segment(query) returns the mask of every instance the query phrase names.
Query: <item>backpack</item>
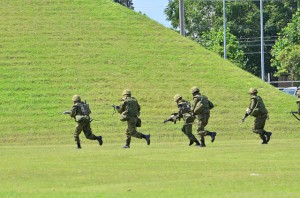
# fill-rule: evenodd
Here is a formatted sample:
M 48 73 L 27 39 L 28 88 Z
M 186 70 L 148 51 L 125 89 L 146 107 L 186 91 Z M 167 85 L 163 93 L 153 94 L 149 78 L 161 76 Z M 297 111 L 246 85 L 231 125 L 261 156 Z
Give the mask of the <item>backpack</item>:
M 85 116 L 83 115 L 85 115 L 89 116 L 91 112 L 90 107 L 89 109 L 89 104 L 85 101 L 80 103 L 79 104 L 78 106 L 80 107 L 81 115 Z
M 125 104 L 125 110 L 121 115 L 121 121 L 123 121 L 127 120 L 127 117 L 138 117 L 140 113 L 139 112 L 139 105 L 137 101 L 134 97 L 127 97 L 124 102 Z
M 180 103 L 179 102 L 178 106 L 180 110 L 180 114 L 182 114 L 182 116 L 186 123 L 193 123 L 195 119 L 195 115 L 194 117 L 191 113 L 191 106 L 190 102 L 186 101 L 184 101 Z
M 194 113 L 196 114 L 200 114 L 206 110 L 210 110 L 210 109 L 214 108 L 214 106 L 212 102 L 208 100 L 208 98 L 206 96 L 202 95 L 201 96 L 197 96 L 198 100 L 199 100 L 196 104 L 195 108 L 194 109 Z
M 180 103 L 179 102 L 178 106 L 181 112 L 181 114 L 187 113 L 191 113 L 191 107 L 190 102 L 186 101 L 184 101 Z

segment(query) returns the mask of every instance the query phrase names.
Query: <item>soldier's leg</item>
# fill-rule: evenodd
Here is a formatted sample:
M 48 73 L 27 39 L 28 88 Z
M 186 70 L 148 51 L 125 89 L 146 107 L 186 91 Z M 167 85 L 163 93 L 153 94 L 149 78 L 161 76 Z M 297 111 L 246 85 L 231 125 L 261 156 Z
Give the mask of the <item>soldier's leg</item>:
M 196 138 L 192 133 L 192 124 L 185 124 L 184 126 L 183 124 L 182 131 L 182 132 L 187 136 L 190 141 L 189 146 L 190 146 L 194 143 L 196 143 L 196 146 L 199 146 L 200 144 L 198 140 Z
M 254 121 L 254 123 L 253 132 L 259 135 L 259 136 L 262 140 L 263 141 L 262 144 L 266 144 L 268 143 L 267 141 L 266 134 L 265 134 L 263 129 L 265 124 L 266 118 L 265 118 L 261 116 L 257 116 Z
M 102 137 L 103 136 L 97 136 L 92 133 L 92 130 L 90 126 L 90 123 L 87 123 L 83 125 L 83 130 L 86 138 L 92 140 L 97 140 L 100 146 L 101 145 L 103 144 Z
M 126 139 L 126 144 L 122 147 L 125 148 L 130 148 L 131 139 L 131 135 L 129 134 L 128 130 L 126 130 L 126 134 L 125 132 L 127 138 Z
M 75 129 L 74 136 L 75 142 L 76 140 L 77 148 L 80 149 L 81 147 L 80 140 L 79 136 L 83 128 L 83 126 L 78 124 Z
M 150 145 L 150 134 L 144 135 L 146 134 L 141 133 L 136 130 L 136 124 L 138 120 L 137 118 L 133 117 L 134 118 L 129 118 L 127 122 L 128 124 L 128 129 L 127 129 L 129 134 L 133 137 L 141 139 L 145 139 L 148 145 Z

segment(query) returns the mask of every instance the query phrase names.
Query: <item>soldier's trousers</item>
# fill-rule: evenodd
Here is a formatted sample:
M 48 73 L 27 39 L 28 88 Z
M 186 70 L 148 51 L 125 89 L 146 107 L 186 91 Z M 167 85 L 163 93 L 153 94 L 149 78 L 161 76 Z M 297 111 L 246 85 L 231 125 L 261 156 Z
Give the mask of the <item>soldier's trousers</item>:
M 83 130 L 84 133 L 86 138 L 92 140 L 96 140 L 97 138 L 92 132 L 90 125 L 90 122 L 85 122 L 87 123 L 78 123 L 75 129 L 74 135 L 75 141 L 79 143 L 80 141 L 79 135 L 80 135 Z
M 252 130 L 255 133 L 261 135 L 263 134 L 263 132 L 266 120 L 267 120 L 268 116 L 267 114 L 260 114 L 255 118 L 254 122 L 254 126 Z
M 197 140 L 196 138 L 192 133 L 192 123 L 186 123 L 184 126 L 183 124 L 182 131 L 188 138 L 190 140 L 194 142 L 198 141 Z
M 136 117 L 131 117 L 127 119 L 127 124 L 128 126 L 126 132 L 127 137 L 132 137 L 130 136 L 135 137 L 141 139 L 142 139 L 143 134 L 137 131 L 136 129 L 136 125 L 138 121 L 138 118 Z
M 209 131 L 206 131 L 205 128 L 207 125 L 210 117 L 210 113 L 206 113 L 198 115 L 197 116 L 197 121 L 198 119 L 197 128 L 197 132 L 200 137 L 204 137 L 204 136 L 208 135 Z

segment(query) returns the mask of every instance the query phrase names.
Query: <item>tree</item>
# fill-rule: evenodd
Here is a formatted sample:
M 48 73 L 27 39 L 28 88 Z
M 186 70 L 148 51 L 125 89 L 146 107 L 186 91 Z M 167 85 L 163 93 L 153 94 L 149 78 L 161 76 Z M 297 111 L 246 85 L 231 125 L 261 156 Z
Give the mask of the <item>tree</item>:
M 113 1 L 122 5 L 131 9 L 134 9 L 133 5 L 132 0 L 115 0 Z
M 285 75 L 283 74 L 290 76 L 293 80 L 298 79 L 299 79 L 299 66 L 300 58 L 299 60 L 300 52 L 300 25 L 299 27 L 300 21 L 300 9 L 298 9 L 298 10 L 293 17 L 291 23 L 289 23 L 287 27 L 285 27 L 279 35 L 280 36 L 278 40 L 276 42 L 271 51 L 272 57 L 271 62 L 273 67 L 277 68 L 276 76 Z M 298 61 L 298 65 L 296 62 L 294 61 Z
M 226 46 L 227 58 L 243 69 L 245 69 L 244 66 L 246 65 L 247 59 L 246 59 L 243 51 L 237 39 L 234 35 L 229 32 L 229 29 L 227 29 L 227 44 Z M 205 44 L 205 48 L 217 53 L 221 56 L 223 57 L 224 53 L 224 43 L 223 28 L 220 28 L 218 32 L 214 29 L 212 29 L 208 32 L 204 33 L 201 37 L 201 43 Z
M 242 68 L 258 76 L 260 75 L 260 54 L 261 50 L 260 37 L 260 1 L 230 1 L 226 0 L 226 7 L 227 27 L 229 28 L 229 32 L 236 37 L 242 50 L 244 51 L 245 60 L 249 59 Z M 185 0 L 185 26 L 187 36 L 198 42 L 203 46 L 207 46 L 201 39 L 204 34 L 208 34 L 212 29 L 219 30 L 223 25 L 223 1 L 199 0 Z M 292 15 L 296 11 L 297 3 L 295 0 L 273 0 L 264 2 L 264 13 L 265 61 L 266 73 L 275 69 L 269 65 L 271 57 L 269 53 L 277 37 L 278 32 L 289 22 L 291 21 Z M 165 12 L 167 18 L 171 23 L 174 29 L 178 29 L 179 24 L 178 5 L 178 0 L 170 0 Z

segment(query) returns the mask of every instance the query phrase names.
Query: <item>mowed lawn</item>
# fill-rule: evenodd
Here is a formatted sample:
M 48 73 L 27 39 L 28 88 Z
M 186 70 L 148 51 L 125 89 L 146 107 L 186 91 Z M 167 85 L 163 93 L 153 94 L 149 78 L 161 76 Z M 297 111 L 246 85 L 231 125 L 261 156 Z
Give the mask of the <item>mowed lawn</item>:
M 300 193 L 299 185 L 300 181 L 300 148 L 299 139 L 274 139 L 267 145 L 261 145 L 259 140 L 254 134 L 252 140 L 217 140 L 213 143 L 207 142 L 207 148 L 199 148 L 194 146 L 188 147 L 186 141 L 178 142 L 154 142 L 148 147 L 143 140 L 133 139 L 132 149 L 121 149 L 122 143 L 105 144 L 101 147 L 94 142 L 86 141 L 81 150 L 75 149 L 75 145 L 11 145 L 0 146 L 0 172 L 1 184 L 0 197 L 244 197 L 273 197 L 290 197 L 299 197 Z

